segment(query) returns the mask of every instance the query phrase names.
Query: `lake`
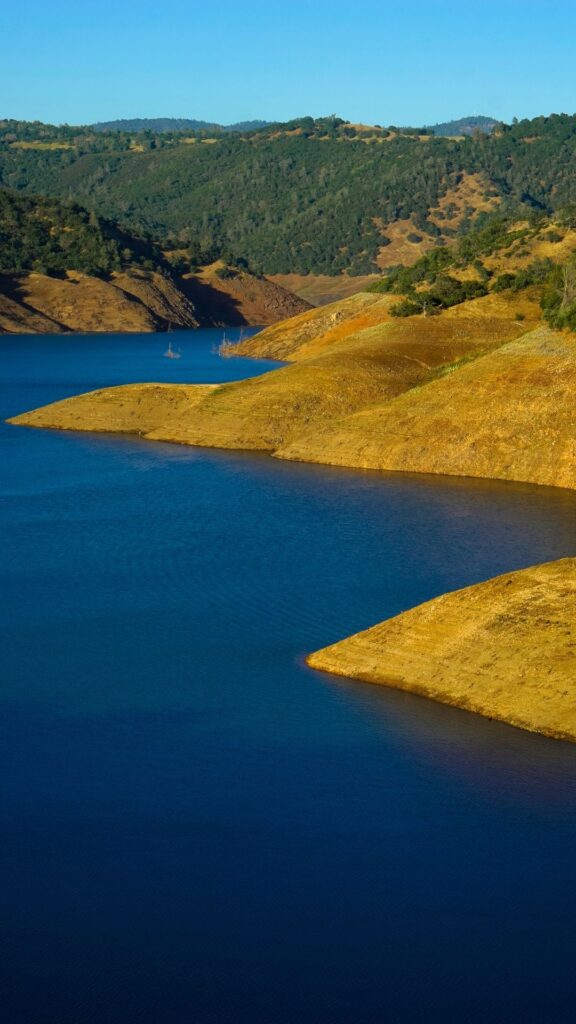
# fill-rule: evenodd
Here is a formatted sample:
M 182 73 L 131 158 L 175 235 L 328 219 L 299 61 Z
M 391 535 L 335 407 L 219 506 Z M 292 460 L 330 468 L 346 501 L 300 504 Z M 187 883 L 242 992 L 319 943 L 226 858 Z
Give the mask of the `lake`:
M 521 485 L 364 472 L 285 463 L 264 455 L 155 444 L 124 436 L 39 431 L 2 425 L 0 874 L 2 950 L 0 988 L 4 1024 L 396 1024 L 572 1023 L 576 993 L 576 748 L 407 694 L 314 673 L 303 664 L 304 654 L 443 592 L 519 567 L 576 553 L 576 493 Z M 183 351 L 180 361 L 165 360 L 166 336 L 1 337 L 2 418 L 80 391 L 134 381 L 224 381 L 252 375 L 276 364 L 218 358 L 219 331 L 199 330 L 171 335 Z

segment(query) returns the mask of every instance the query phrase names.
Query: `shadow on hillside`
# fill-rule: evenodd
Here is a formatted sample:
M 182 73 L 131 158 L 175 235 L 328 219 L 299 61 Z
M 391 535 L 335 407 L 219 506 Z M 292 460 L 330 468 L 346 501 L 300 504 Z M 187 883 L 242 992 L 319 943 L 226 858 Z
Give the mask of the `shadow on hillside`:
M 0 296 L 4 296 L 18 305 L 24 313 L 43 317 L 45 321 L 50 321 L 63 331 L 68 331 L 67 326 L 29 303 L 25 297 L 25 289 L 21 280 L 17 277 L 9 277 L 0 274 Z
M 248 321 L 240 310 L 238 301 L 228 294 L 197 278 L 178 278 L 178 287 L 194 306 L 201 325 L 206 327 L 235 326 L 247 325 Z

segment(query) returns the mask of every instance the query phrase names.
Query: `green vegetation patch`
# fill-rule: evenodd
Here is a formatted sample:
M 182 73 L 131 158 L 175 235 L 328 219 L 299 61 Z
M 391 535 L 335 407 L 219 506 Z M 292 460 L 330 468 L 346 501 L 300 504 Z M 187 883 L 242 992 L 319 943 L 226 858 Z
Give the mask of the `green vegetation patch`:
M 46 274 L 61 275 L 67 270 L 76 270 L 95 275 L 104 275 L 135 265 L 148 269 L 166 270 L 160 251 L 149 242 L 129 236 L 112 223 L 75 204 L 65 204 L 46 197 L 33 197 L 22 196 L 0 188 L 0 273 L 17 274 L 30 270 Z

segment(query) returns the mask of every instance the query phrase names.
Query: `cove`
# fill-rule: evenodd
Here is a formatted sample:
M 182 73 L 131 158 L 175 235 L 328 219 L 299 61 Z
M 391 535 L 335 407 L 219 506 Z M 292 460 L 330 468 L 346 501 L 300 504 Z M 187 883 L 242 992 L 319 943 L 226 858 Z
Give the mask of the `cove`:
M 2 531 L 0 851 L 3 1019 L 10 1022 L 223 1022 L 331 1024 L 398 1022 L 572 1021 L 575 990 L 572 955 L 576 913 L 576 749 L 413 696 L 319 675 L 303 666 L 304 654 L 445 591 L 529 564 L 575 554 L 576 493 L 522 485 L 373 473 L 280 462 L 263 455 L 152 444 L 136 438 L 24 430 L 2 425 Z M 2 417 L 95 387 L 145 380 L 207 382 L 253 375 L 274 364 L 217 358 L 218 331 L 193 331 L 173 335 L 183 354 L 177 363 L 162 358 L 167 339 L 157 336 L 1 338 Z

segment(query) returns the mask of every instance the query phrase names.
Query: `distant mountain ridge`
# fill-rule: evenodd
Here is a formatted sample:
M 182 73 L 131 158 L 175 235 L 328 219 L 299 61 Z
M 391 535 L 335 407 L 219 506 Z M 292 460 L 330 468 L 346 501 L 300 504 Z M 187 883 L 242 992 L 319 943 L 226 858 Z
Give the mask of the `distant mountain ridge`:
M 436 124 L 429 126 L 433 133 L 438 136 L 450 136 L 471 135 L 476 131 L 482 131 L 489 135 L 500 122 L 493 118 L 482 115 L 475 115 Z
M 258 130 L 268 126 L 271 122 L 260 120 L 245 121 L 227 125 L 195 119 L 165 117 L 167 118 L 143 118 L 121 119 L 103 122 L 98 122 L 90 126 L 96 131 L 101 132 L 117 131 L 122 132 L 148 132 L 159 133 L 190 131 L 194 132 L 198 131 L 239 132 Z
M 258 119 L 239 122 L 227 125 L 195 119 L 167 117 L 163 118 L 142 118 L 118 119 L 94 123 L 90 127 L 99 132 L 117 131 L 122 132 L 144 132 L 161 133 L 190 131 L 239 132 L 256 131 L 281 123 Z M 443 136 L 471 135 L 475 130 L 490 134 L 500 122 L 494 118 L 481 115 L 473 115 L 431 125 L 425 128 L 434 135 Z

